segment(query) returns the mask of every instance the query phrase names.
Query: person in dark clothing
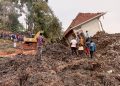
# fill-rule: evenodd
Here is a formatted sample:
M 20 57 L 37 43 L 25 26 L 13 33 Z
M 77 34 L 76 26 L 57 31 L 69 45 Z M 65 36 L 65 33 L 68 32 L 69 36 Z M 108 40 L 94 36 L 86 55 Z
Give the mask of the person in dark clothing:
M 42 55 L 42 53 L 43 45 L 45 41 L 44 42 L 44 38 L 42 34 L 41 32 L 37 39 L 37 53 L 40 58 Z
M 90 42 L 92 40 L 87 30 L 86 32 L 86 41 L 88 42 L 89 41 Z
M 96 50 L 96 45 L 91 39 L 90 44 L 90 57 L 93 58 L 93 55 Z

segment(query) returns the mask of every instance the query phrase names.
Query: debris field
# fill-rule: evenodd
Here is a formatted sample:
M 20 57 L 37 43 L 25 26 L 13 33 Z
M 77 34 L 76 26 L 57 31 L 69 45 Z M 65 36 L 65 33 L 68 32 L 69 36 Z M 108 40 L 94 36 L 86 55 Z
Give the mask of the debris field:
M 71 52 L 69 47 L 64 46 L 64 45 L 59 43 L 55 43 L 47 45 L 46 46 L 44 50 L 41 58 L 36 55 L 27 55 L 21 54 L 23 55 L 17 55 L 13 58 L 0 58 L 0 86 L 119 86 L 120 84 L 120 34 L 108 34 L 103 32 L 98 32 L 93 38 L 93 42 L 94 40 L 97 45 L 97 51 L 95 52 L 94 59 L 90 59 L 89 57 L 83 56 L 85 57 L 80 57 L 75 55 L 71 55 Z

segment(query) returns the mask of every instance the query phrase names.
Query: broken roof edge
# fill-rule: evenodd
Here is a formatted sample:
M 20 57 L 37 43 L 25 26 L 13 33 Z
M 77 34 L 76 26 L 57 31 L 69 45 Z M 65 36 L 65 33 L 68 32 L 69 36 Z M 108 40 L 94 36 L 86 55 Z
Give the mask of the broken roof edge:
M 88 20 L 77 25 L 71 28 L 67 27 L 69 28 L 64 32 L 63 37 L 65 37 L 69 31 L 70 31 L 75 28 L 88 22 L 94 19 L 102 16 L 106 14 L 108 12 L 99 12 L 100 14 L 92 18 L 88 19 Z M 77 17 L 79 14 L 76 16 Z

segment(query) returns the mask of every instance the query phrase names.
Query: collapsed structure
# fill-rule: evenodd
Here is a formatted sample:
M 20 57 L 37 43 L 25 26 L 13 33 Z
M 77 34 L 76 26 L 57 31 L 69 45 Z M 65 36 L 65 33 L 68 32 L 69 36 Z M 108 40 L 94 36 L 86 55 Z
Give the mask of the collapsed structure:
M 71 23 L 67 29 L 64 34 L 64 39 L 65 37 L 66 42 L 70 42 L 70 41 L 73 37 L 74 35 L 77 36 L 77 32 L 79 32 L 83 31 L 84 34 L 87 30 L 88 31 L 90 36 L 96 35 L 95 34 L 99 31 L 104 31 L 102 25 L 101 20 L 100 22 L 100 17 L 104 15 L 106 13 L 100 12 L 102 13 L 79 13 L 76 17 Z

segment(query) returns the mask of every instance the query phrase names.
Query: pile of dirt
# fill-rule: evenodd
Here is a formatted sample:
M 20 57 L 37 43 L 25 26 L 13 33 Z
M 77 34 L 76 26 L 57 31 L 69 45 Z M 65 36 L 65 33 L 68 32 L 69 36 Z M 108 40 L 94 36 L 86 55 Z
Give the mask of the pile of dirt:
M 57 43 L 46 45 L 41 58 L 36 55 L 37 56 L 27 55 L 17 55 L 16 57 L 12 58 L 1 58 L 0 61 L 0 86 L 119 86 L 120 84 L 120 34 L 109 34 L 101 32 L 96 34 L 93 38 L 97 45 L 97 51 L 95 55 L 94 59 L 83 57 L 82 58 L 77 56 L 71 55 L 71 52 L 69 48 L 61 44 Z
M 105 72 L 110 70 L 116 74 L 120 73 L 120 34 L 111 34 L 103 33 L 99 33 L 94 36 L 94 41 L 96 42 L 98 50 L 97 50 L 96 54 L 96 58 L 101 61 L 103 62 L 102 67 L 102 68 Z

